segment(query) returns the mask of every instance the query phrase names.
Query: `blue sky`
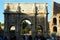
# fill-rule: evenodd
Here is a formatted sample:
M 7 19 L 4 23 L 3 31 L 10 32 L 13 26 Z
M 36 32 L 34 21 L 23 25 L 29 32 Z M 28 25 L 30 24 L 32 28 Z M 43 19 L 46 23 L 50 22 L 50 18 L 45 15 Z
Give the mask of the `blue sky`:
M 52 13 L 51 14 L 52 6 L 52 0 L 0 0 L 0 22 L 3 23 L 4 23 L 4 13 L 3 15 L 4 9 L 4 3 L 7 2 L 38 2 L 45 3 L 43 2 L 48 3 L 48 13 L 49 11 L 48 18 L 48 22 L 50 18 Z M 54 0 L 59 3 L 60 1 L 60 0 L 56 1 L 58 0 Z

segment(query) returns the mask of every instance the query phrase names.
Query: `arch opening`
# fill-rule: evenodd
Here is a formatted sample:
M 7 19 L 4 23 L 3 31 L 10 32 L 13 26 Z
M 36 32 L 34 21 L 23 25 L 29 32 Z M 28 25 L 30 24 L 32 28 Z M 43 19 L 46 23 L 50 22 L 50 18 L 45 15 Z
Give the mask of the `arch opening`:
M 37 31 L 38 35 L 42 35 L 43 31 L 43 27 L 40 25 L 37 26 Z
M 10 27 L 10 31 L 14 31 L 15 30 L 15 26 L 13 25 L 11 26 Z
M 14 25 L 11 25 L 9 29 L 10 35 L 10 40 L 16 40 L 15 29 L 16 29 Z
M 13 35 L 15 34 L 15 26 L 13 25 L 11 25 L 9 29 L 10 34 Z
M 55 25 L 53 28 L 53 32 L 57 32 L 57 27 Z
M 53 18 L 53 24 L 56 25 L 57 23 L 57 19 L 55 18 Z
M 30 35 L 31 35 L 31 21 L 27 19 L 24 19 L 22 22 L 22 27 L 21 32 L 22 34 L 26 34 L 26 33 Z

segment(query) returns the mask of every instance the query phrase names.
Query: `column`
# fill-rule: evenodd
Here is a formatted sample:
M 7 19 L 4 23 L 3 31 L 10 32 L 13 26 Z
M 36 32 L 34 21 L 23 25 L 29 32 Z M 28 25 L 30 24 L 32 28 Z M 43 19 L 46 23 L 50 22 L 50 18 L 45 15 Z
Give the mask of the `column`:
M 8 14 L 5 13 L 4 16 L 4 28 L 5 26 L 4 31 L 4 38 L 3 38 L 4 40 L 6 36 L 8 39 L 9 40 L 10 40 L 9 35 L 9 27 L 8 20 L 9 22 L 8 18 Z

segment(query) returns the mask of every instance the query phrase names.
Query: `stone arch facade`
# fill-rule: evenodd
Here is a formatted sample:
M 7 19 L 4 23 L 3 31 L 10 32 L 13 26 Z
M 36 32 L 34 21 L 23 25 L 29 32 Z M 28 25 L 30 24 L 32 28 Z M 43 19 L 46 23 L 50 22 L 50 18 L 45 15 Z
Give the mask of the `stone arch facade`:
M 47 35 L 47 32 L 48 32 L 48 25 L 47 25 L 48 22 L 47 19 L 48 18 L 47 15 L 48 15 L 47 11 L 46 11 L 47 9 L 46 9 L 47 6 L 46 6 L 46 4 L 44 4 L 45 6 L 44 6 L 44 11 L 42 13 L 37 12 L 39 14 L 37 15 L 37 19 L 35 20 L 35 12 L 32 11 L 32 13 L 30 12 L 32 9 L 29 11 L 29 9 L 26 11 L 25 13 L 24 12 L 21 12 L 19 11 L 19 12 L 14 12 L 15 10 L 13 9 L 13 12 L 12 11 L 7 11 L 6 9 L 4 13 L 4 17 L 5 19 L 4 19 L 4 23 L 6 24 L 4 25 L 5 27 L 4 27 L 4 37 L 8 36 L 9 37 L 9 40 L 10 40 L 10 35 L 9 35 L 9 28 L 11 25 L 14 25 L 16 29 L 15 29 L 15 35 L 17 40 L 20 40 L 21 38 L 20 38 L 21 37 L 21 32 L 20 32 L 21 31 L 22 23 L 21 24 L 22 20 L 27 19 L 30 20 L 32 24 L 31 24 L 31 27 L 32 27 L 32 38 L 34 38 L 35 35 L 36 28 L 38 25 L 42 25 L 43 28 L 43 34 L 45 36 Z M 22 7 L 23 4 L 19 4 L 19 5 L 21 5 L 20 7 Z M 31 5 L 33 4 L 30 5 L 30 4 L 28 3 L 30 6 L 29 7 L 31 6 L 32 7 Z M 37 23 L 35 24 L 35 21 L 36 21 Z M 26 4 L 24 4 L 26 6 Z M 33 9 L 34 11 L 35 9 Z M 26 12 L 28 12 L 27 14 Z M 12 5 L 13 3 L 11 4 Z M 18 3 L 16 5 L 18 4 Z M 22 8 L 21 9 L 22 10 Z M 36 27 L 35 26 L 36 25 Z M 8 3 L 7 3 L 8 4 Z M 40 4 L 40 3 L 39 3 Z M 36 4 L 37 5 L 37 4 Z M 34 6 L 34 5 L 33 5 Z M 11 6 L 10 6 L 11 7 Z M 23 6 L 24 7 L 24 6 Z M 11 9 L 10 9 L 11 10 Z M 36 20 L 37 20 L 37 21 Z M 32 40 L 33 40 L 33 39 Z

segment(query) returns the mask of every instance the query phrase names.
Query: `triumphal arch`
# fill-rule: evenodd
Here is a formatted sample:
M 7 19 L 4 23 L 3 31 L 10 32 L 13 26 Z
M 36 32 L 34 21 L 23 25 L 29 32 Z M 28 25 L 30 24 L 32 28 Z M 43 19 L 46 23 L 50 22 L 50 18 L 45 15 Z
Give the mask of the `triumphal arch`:
M 4 8 L 4 24 L 5 22 L 4 27 L 5 25 L 4 30 L 4 38 L 6 38 L 7 36 L 8 40 L 11 40 L 11 37 L 15 36 L 16 40 L 21 40 L 22 38 L 21 34 L 22 35 L 26 35 L 21 32 L 22 30 L 22 29 L 26 28 L 22 26 L 24 26 L 22 22 L 24 21 L 22 20 L 29 20 L 31 22 L 30 26 L 27 27 L 29 27 L 31 31 L 30 34 L 27 35 L 32 35 L 32 40 L 34 40 L 34 38 L 37 32 L 37 28 L 38 26 L 38 30 L 39 32 L 37 33 L 39 34 L 40 31 L 41 32 L 40 30 L 42 30 L 42 33 L 42 35 L 47 36 L 48 28 L 48 21 L 47 20 L 48 14 L 47 10 L 48 12 L 47 7 L 47 3 L 5 3 Z M 10 27 L 11 28 L 12 26 L 14 30 L 15 29 L 12 34 Z M 26 25 L 25 24 L 25 26 L 26 26 Z M 40 28 L 40 29 L 39 29 L 39 28 Z

